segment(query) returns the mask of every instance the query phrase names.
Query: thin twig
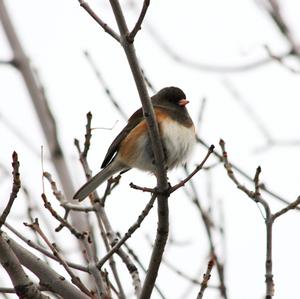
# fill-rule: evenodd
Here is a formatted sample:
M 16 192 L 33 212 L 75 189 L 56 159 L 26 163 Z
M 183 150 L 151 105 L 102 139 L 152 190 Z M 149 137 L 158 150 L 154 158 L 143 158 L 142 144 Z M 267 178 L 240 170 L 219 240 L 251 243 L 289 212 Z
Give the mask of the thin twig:
M 219 288 L 221 297 L 225 299 L 227 299 L 227 291 L 225 282 L 224 271 L 224 264 L 219 257 L 216 250 L 213 236 L 213 232 L 212 228 L 215 226 L 211 216 L 210 216 L 209 212 L 204 209 L 200 201 L 196 186 L 195 185 L 192 179 L 189 181 L 193 194 L 193 196 L 189 196 L 189 197 L 195 205 L 200 214 L 201 217 L 205 228 L 208 240 L 210 249 L 210 255 L 214 257 L 214 261 L 216 265 L 216 268 L 218 275 L 220 285 Z M 189 171 L 185 168 L 186 174 Z
M 133 249 L 129 247 L 127 243 L 124 244 L 128 252 L 133 258 L 137 263 L 143 271 L 145 274 L 147 271 L 147 270 L 145 266 L 142 263 L 140 259 L 137 255 L 133 250 Z M 160 295 L 162 299 L 166 299 L 166 296 L 162 293 L 161 289 L 157 286 L 157 282 L 154 287 L 159 295 Z
M 92 204 L 96 211 L 96 216 L 101 233 L 101 236 L 105 245 L 106 250 L 109 251 L 110 249 L 110 244 L 114 244 L 117 239 L 116 235 L 113 230 L 111 226 L 108 218 L 105 212 L 104 205 L 104 200 L 100 199 L 100 198 L 96 190 L 90 194 L 90 199 Z M 117 253 L 126 265 L 133 280 L 133 284 L 134 284 L 137 291 L 139 294 L 140 288 L 140 281 L 137 269 L 122 249 L 120 247 Z M 92 172 L 86 158 L 82 154 L 81 148 L 78 140 L 75 139 L 75 145 L 78 151 L 79 157 L 86 176 L 87 180 L 91 178 Z M 119 299 L 125 299 L 125 295 L 113 257 L 110 257 L 110 266 L 112 270 L 114 276 L 119 289 Z M 120 177 L 115 180 L 117 181 L 112 180 L 108 182 L 109 188 L 106 188 L 104 195 L 104 198 L 108 196 L 112 188 L 113 188 L 118 184 Z
M 198 286 L 201 285 L 199 278 L 195 278 L 185 273 L 178 267 L 176 267 L 168 261 L 167 262 L 165 258 L 163 261 L 164 265 L 174 272 L 176 274 L 182 278 L 183 278 L 194 285 Z M 210 288 L 217 289 L 219 289 L 219 286 L 210 286 Z
M 223 73 L 233 73 L 249 71 L 266 65 L 270 63 L 274 62 L 274 59 L 268 55 L 268 56 L 249 62 L 241 64 L 231 65 L 219 65 L 211 64 L 204 62 L 200 61 L 196 61 L 186 56 L 181 55 L 180 51 L 176 50 L 173 45 L 168 44 L 164 38 L 159 32 L 159 31 L 148 23 L 146 23 L 144 27 L 150 34 L 157 44 L 164 52 L 168 54 L 171 59 L 178 63 L 188 67 L 194 69 L 201 71 Z M 289 50 L 277 55 L 281 60 L 282 59 L 293 55 L 293 52 Z M 134 7 L 134 2 L 133 0 L 131 6 Z
M 39 225 L 38 219 L 36 218 L 34 222 L 31 224 L 27 224 L 25 223 L 23 224 L 29 227 L 38 233 L 48 246 L 70 276 L 73 283 L 84 293 L 92 298 L 93 297 L 91 293 L 84 285 L 81 281 L 79 277 L 74 274 L 64 259 L 53 244 L 50 242 L 42 230 Z
M 84 51 L 84 54 L 87 60 L 94 72 L 99 82 L 102 86 L 108 98 L 119 113 L 126 122 L 128 118 L 125 112 L 113 95 L 111 90 L 100 71 L 92 57 L 88 51 Z
M 292 54 L 298 56 L 300 59 L 300 48 L 293 36 L 293 35 L 284 17 L 283 16 L 281 8 L 278 1 L 276 0 L 268 0 L 269 5 L 265 6 L 267 11 L 274 22 L 275 23 L 282 34 L 286 39 L 289 43 L 291 47 Z
M 120 37 L 110 26 L 103 21 L 102 20 L 93 10 L 86 1 L 82 0 L 78 0 L 81 7 L 83 7 L 92 18 L 103 28 L 103 30 L 113 37 L 114 39 L 120 43 L 121 42 Z
M 251 104 L 247 102 L 247 101 L 242 95 L 236 86 L 228 79 L 224 79 L 222 82 L 225 87 L 232 96 L 232 97 L 241 107 L 244 111 L 245 112 L 245 116 L 252 120 L 252 123 L 256 126 L 268 143 L 272 142 L 273 138 L 273 137 L 267 128 L 265 124 L 263 119 L 259 117 L 258 113 L 252 108 Z
M 130 183 L 130 187 L 136 190 L 140 190 L 140 191 L 152 193 L 158 195 L 158 194 L 165 195 L 169 195 L 185 185 L 194 175 L 202 169 L 205 163 L 214 150 L 214 145 L 211 145 L 208 150 L 207 154 L 206 155 L 200 164 L 196 166 L 196 167 L 185 179 L 181 181 L 177 184 L 173 186 L 162 192 L 161 192 L 156 188 L 142 187 L 137 185 L 133 183 Z
M 157 90 L 154 86 L 152 82 L 150 80 L 148 76 L 146 75 L 144 67 L 141 67 L 141 70 L 145 81 L 149 89 L 154 93 L 158 92 L 157 91 Z
M 25 243 L 32 248 L 36 249 L 38 251 L 43 255 L 48 257 L 56 261 L 58 261 L 56 256 L 49 252 L 43 247 L 40 245 L 33 242 L 32 240 L 28 239 L 21 233 L 6 222 L 4 225 L 6 227 Z M 88 274 L 88 269 L 84 266 L 77 264 L 76 264 L 72 262 L 66 261 L 69 267 L 73 268 L 80 271 L 87 272 Z
M 203 160 L 194 170 L 194 171 L 183 180 L 169 189 L 171 193 L 174 192 L 178 189 L 183 186 L 198 172 L 203 168 L 203 166 L 209 157 L 214 151 L 214 145 L 211 145 L 209 148 L 207 153 Z
M 152 208 L 157 195 L 154 194 L 151 198 L 150 200 L 139 216 L 137 220 L 128 230 L 125 234 L 116 244 L 112 244 L 113 247 L 110 250 L 98 263 L 97 265 L 98 269 L 102 269 L 101 268 L 108 259 L 125 243 L 140 226 L 141 224 Z
M 30 138 L 32 136 L 26 136 L 22 130 L 22 128 L 18 128 L 16 124 L 12 118 L 10 118 L 10 116 L 3 113 L 2 112 L 4 111 L 0 112 L 0 120 L 3 125 L 9 130 L 11 131 L 11 133 L 15 135 L 19 141 L 21 141 L 24 145 L 26 147 L 36 156 L 34 157 L 40 157 L 40 152 L 36 145 L 32 143 L 32 139 L 31 141 Z
M 279 211 L 273 214 L 273 220 L 274 220 L 280 216 L 291 210 L 296 208 L 300 203 L 300 195 L 295 201 L 291 203 L 287 206 Z
M 255 191 L 250 190 L 239 182 L 235 175 L 233 171 L 232 166 L 229 162 L 227 153 L 225 147 L 225 142 L 221 138 L 220 144 L 222 151 L 223 156 L 224 166 L 230 179 L 234 182 L 236 186 L 251 198 L 254 202 L 259 203 L 262 205 L 265 211 L 265 215 L 266 239 L 266 251 L 265 272 L 266 294 L 265 299 L 271 299 L 274 295 L 274 286 L 273 269 L 272 250 L 272 246 L 273 224 L 276 219 L 290 210 L 296 208 L 296 206 L 300 204 L 300 196 L 293 202 L 283 209 L 276 213 L 272 215 L 270 207 L 268 203 L 261 195 L 259 191 L 261 185 L 259 179 L 261 172 L 261 168 L 258 166 L 254 177 Z
M 95 285 L 98 296 L 99 299 L 101 299 L 112 298 L 107 296 L 110 290 L 109 286 L 106 282 L 105 279 L 103 279 L 101 271 L 98 270 L 96 265 L 97 259 L 94 243 L 93 235 L 92 235 L 82 241 L 85 243 L 85 249 L 86 247 L 85 253 L 87 257 L 88 264 L 87 267 L 92 275 L 94 279 L 94 285 Z
M 86 132 L 85 136 L 84 149 L 82 153 L 83 157 L 86 158 L 90 147 L 90 141 L 92 136 L 91 131 L 92 131 L 91 128 L 92 113 L 90 112 L 88 112 L 86 116 L 87 117 Z
M 262 184 L 260 187 L 261 190 L 270 195 L 281 202 L 286 204 L 290 204 L 290 202 L 279 195 L 275 193 L 268 188 L 267 189 L 266 185 Z M 253 178 L 238 166 L 232 163 L 230 163 L 231 167 L 237 172 L 247 179 L 247 180 L 252 182 L 253 180 Z M 208 149 L 209 147 L 209 145 L 202 139 L 197 136 L 196 138 L 197 142 L 201 144 L 206 148 Z M 217 157 L 219 161 L 223 163 L 223 156 L 216 151 L 214 151 L 213 154 Z M 295 209 L 299 211 L 300 210 L 299 206 Z
M 62 226 L 68 228 L 69 230 L 76 238 L 81 239 L 85 238 L 85 235 L 87 234 L 79 232 L 78 230 L 65 219 L 58 214 L 52 207 L 50 202 L 47 199 L 46 195 L 43 193 L 41 196 L 44 202 L 44 205 L 46 209 L 50 212 L 53 217 L 59 221 Z M 57 229 L 56 230 L 57 232 Z
M 143 21 L 150 3 L 150 0 L 144 0 L 142 9 L 138 19 L 134 27 L 130 33 L 128 34 L 127 39 L 130 42 L 128 43 L 133 43 L 136 35 L 137 34 L 140 29 L 141 31 L 141 25 Z
M 197 123 L 198 123 L 197 128 L 199 131 L 199 128 L 202 124 L 204 113 L 206 107 L 207 101 L 205 97 L 204 97 L 201 102 L 197 119 Z
M 214 265 L 214 259 L 212 258 L 208 263 L 206 272 L 203 276 L 203 279 L 201 283 L 201 288 L 198 294 L 197 299 L 202 299 L 204 294 L 204 292 L 208 285 L 208 282 L 211 276 L 211 274 L 210 274 Z
M 12 171 L 13 179 L 13 184 L 12 189 L 9 200 L 3 212 L 0 217 L 0 229 L 4 223 L 5 223 L 6 219 L 9 214 L 13 204 L 15 200 L 16 199 L 21 186 L 20 176 L 19 171 L 19 167 L 18 154 L 15 152 L 14 151 L 12 157 L 13 163 L 12 161 L 13 173 Z

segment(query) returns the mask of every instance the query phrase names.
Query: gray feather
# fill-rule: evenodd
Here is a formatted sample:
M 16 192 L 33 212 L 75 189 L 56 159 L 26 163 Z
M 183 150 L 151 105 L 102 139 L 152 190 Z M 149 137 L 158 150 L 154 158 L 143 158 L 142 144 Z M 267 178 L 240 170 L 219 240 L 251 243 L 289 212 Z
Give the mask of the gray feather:
M 116 173 L 125 169 L 126 168 L 115 160 L 110 164 L 94 176 L 87 182 L 77 191 L 73 197 L 73 199 L 77 199 L 77 200 L 81 201 L 88 196 L 91 192 L 95 191 L 98 186 L 99 186 L 113 175 Z

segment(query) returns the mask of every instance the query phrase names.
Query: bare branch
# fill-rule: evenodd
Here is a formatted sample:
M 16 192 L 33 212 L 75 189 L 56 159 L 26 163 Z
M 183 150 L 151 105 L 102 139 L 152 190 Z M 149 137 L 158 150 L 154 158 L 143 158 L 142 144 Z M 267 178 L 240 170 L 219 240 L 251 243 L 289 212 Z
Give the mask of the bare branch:
M 102 277 L 102 273 L 97 268 L 96 261 L 97 263 L 97 253 L 94 245 L 94 241 L 93 234 L 88 238 L 82 239 L 85 244 L 86 251 L 85 251 L 87 258 L 88 263 L 87 267 L 92 275 L 95 283 L 93 284 L 95 285 L 98 296 L 99 299 L 104 299 L 111 298 L 111 296 L 109 296 L 110 291 L 109 284 L 106 279 Z
M 37 157 L 40 157 L 40 152 L 37 148 L 32 142 L 32 140 L 23 133 L 22 128 L 18 128 L 15 123 L 13 119 L 10 118 L 10 116 L 0 112 L 0 119 L 1 123 L 5 125 L 7 129 L 9 129 L 13 135 L 14 134 L 31 152 Z
M 157 91 L 157 90 L 154 86 L 152 82 L 150 80 L 148 76 L 146 75 L 145 70 L 142 66 L 141 69 L 141 70 L 145 81 L 149 89 L 154 93 L 158 92 Z
M 279 195 L 275 193 L 268 188 L 263 184 L 260 187 L 261 191 L 262 190 L 276 199 L 286 204 L 290 204 L 290 202 Z M 246 172 L 236 165 L 232 163 L 230 163 L 231 167 L 237 172 L 247 179 L 247 180 L 252 182 L 253 180 L 251 176 L 246 173 Z M 208 149 L 209 147 L 209 145 L 203 140 L 197 136 L 196 138 L 197 142 L 201 144 Z M 224 160 L 223 156 L 216 151 L 213 153 L 223 164 Z M 295 208 L 298 210 L 300 210 L 299 208 Z
M 46 195 L 43 193 L 41 196 L 44 202 L 44 204 L 45 208 L 49 211 L 54 218 L 58 220 L 63 227 L 67 227 L 72 234 L 77 238 L 79 239 L 83 239 L 85 237 L 85 233 L 82 233 L 80 232 L 65 219 L 60 216 L 52 207 L 50 202 L 47 199 Z M 57 232 L 57 229 L 56 230 Z
M 94 72 L 98 80 L 102 86 L 108 98 L 119 113 L 126 122 L 128 118 L 126 114 L 123 109 L 113 95 L 107 83 L 101 73 L 99 69 L 96 65 L 89 52 L 88 51 L 84 51 L 84 54 L 86 58 Z
M 204 117 L 204 112 L 206 107 L 207 101 L 205 97 L 204 97 L 201 102 L 197 119 L 197 124 L 198 122 L 197 128 L 199 131 L 199 127 L 202 125 L 203 115 Z
M 132 31 L 128 34 L 127 39 L 130 43 L 133 43 L 136 35 L 141 28 L 141 25 L 143 21 L 150 3 L 150 0 L 144 0 L 142 9 L 139 17 Z
M 296 55 L 300 58 L 300 50 L 299 46 L 296 42 L 287 23 L 282 14 L 282 12 L 279 4 L 277 0 L 268 0 L 269 5 L 268 8 L 266 7 L 268 12 L 282 34 L 287 40 L 290 43 L 292 54 Z
M 6 222 L 4 225 L 6 227 L 12 232 L 19 238 L 29 246 L 35 249 L 44 255 L 56 261 L 58 261 L 57 257 L 53 255 L 53 254 L 49 252 L 43 247 L 38 244 L 34 243 L 32 240 L 28 239 L 21 233 Z M 69 267 L 73 268 L 80 271 L 86 272 L 88 273 L 89 272 L 87 268 L 84 266 L 67 261 L 66 262 Z
M 227 299 L 227 292 L 225 283 L 224 272 L 224 265 L 218 255 L 215 247 L 212 228 L 214 227 L 214 223 L 208 211 L 207 211 L 202 207 L 196 187 L 192 179 L 189 181 L 193 194 L 194 195 L 189 196 L 189 197 L 195 205 L 200 214 L 201 217 L 204 224 L 209 244 L 210 250 L 210 255 L 214 257 L 214 261 L 216 265 L 216 268 L 218 275 L 220 286 L 219 284 L 220 295 L 225 299 Z M 186 167 L 185 169 L 186 173 L 188 173 Z
M 168 182 L 165 164 L 165 157 L 153 107 L 149 97 L 145 82 L 140 68 L 133 43 L 129 43 L 126 38 L 129 33 L 127 25 L 120 4 L 118 0 L 109 0 L 122 38 L 122 45 L 124 50 L 133 75 L 143 108 L 143 111 L 148 127 L 152 151 L 154 155 L 154 159 L 156 168 L 157 187 L 160 193 L 168 189 Z M 158 225 L 156 238 L 149 265 L 148 270 L 140 296 L 143 299 L 150 298 L 155 282 L 168 236 L 169 226 L 169 220 L 168 195 L 158 195 Z
M 195 278 L 183 272 L 180 267 L 175 267 L 175 266 L 165 259 L 163 259 L 163 264 L 171 270 L 176 274 L 179 276 L 183 278 L 192 284 L 196 286 L 202 285 L 199 279 L 200 278 Z M 211 288 L 215 289 L 219 289 L 219 286 L 208 286 Z
M 129 247 L 127 243 L 124 243 L 124 245 L 126 248 L 128 252 L 133 258 L 143 271 L 145 274 L 147 271 L 147 270 L 145 266 L 142 263 L 140 259 L 137 255 L 133 250 L 133 249 Z M 157 282 L 154 287 L 162 299 L 166 299 L 166 296 L 162 293 L 161 289 L 157 286 Z
M 125 243 L 140 226 L 141 224 L 152 208 L 155 200 L 157 196 L 154 194 L 138 218 L 136 222 L 132 225 L 121 239 L 115 244 L 110 244 L 113 246 L 107 254 L 99 261 L 97 265 L 98 269 L 102 269 L 101 268 L 108 259 Z
M 292 73 L 294 74 L 298 74 L 300 73 L 300 69 L 295 69 L 295 68 L 288 65 L 285 60 L 285 57 L 282 57 L 278 56 L 272 52 L 272 50 L 266 45 L 265 44 L 265 48 L 269 56 L 276 61 L 281 65 Z M 293 49 L 292 51 L 291 49 L 291 56 L 295 54 Z
M 274 62 L 274 58 L 267 56 L 247 63 L 234 65 L 219 65 L 209 64 L 205 62 L 200 61 L 196 61 L 185 56 L 180 54 L 173 46 L 169 45 L 155 28 L 148 23 L 144 25 L 145 27 L 157 44 L 164 52 L 168 54 L 170 58 L 176 62 L 192 69 L 195 69 L 201 71 L 223 73 L 235 73 L 249 71 L 266 65 L 270 63 Z M 280 54 L 275 55 L 281 60 L 292 55 L 293 55 L 293 51 L 289 50 L 284 52 Z
M 14 288 L 19 298 L 45 299 L 50 299 L 50 297 L 43 295 L 37 287 L 28 277 L 24 271 L 18 259 L 14 253 L 11 249 L 6 240 L 3 237 L 1 232 L 0 235 L 0 262 L 7 272 L 14 286 Z
M 95 208 L 90 206 L 91 207 L 85 207 L 74 204 L 69 203 L 65 198 L 62 193 L 62 192 L 58 190 L 56 183 L 52 178 L 51 174 L 49 172 L 45 172 L 44 171 L 43 176 L 47 178 L 47 179 L 51 185 L 51 187 L 53 194 L 55 197 L 59 202 L 62 207 L 66 209 L 66 211 L 70 210 L 74 211 L 83 212 L 94 212 L 95 210 Z
M 86 116 L 87 117 L 86 132 L 85 136 L 84 149 L 82 153 L 83 157 L 87 158 L 86 157 L 90 147 L 90 141 L 92 136 L 91 131 L 91 124 L 92 116 L 91 112 L 88 112 Z
M 273 220 L 274 220 L 280 216 L 291 210 L 296 208 L 300 203 L 300 195 L 295 201 L 291 203 L 287 206 L 279 211 L 273 214 Z
M 273 137 L 269 131 L 264 123 L 263 119 L 261 119 L 257 113 L 248 102 L 244 99 L 242 95 L 238 89 L 230 80 L 226 79 L 225 78 L 222 82 L 226 88 L 232 96 L 232 97 L 241 107 L 244 111 L 246 116 L 251 119 L 253 123 L 258 129 L 264 137 L 265 138 L 267 142 L 272 142 L 273 138 Z
M 35 274 L 39 278 L 41 286 L 44 286 L 51 291 L 58 294 L 64 298 L 80 299 L 84 299 L 91 298 L 84 294 L 66 280 L 62 275 L 57 273 L 44 262 L 20 245 L 15 241 L 11 239 L 5 234 L 3 236 L 21 263 L 23 265 Z
M 197 299 L 202 299 L 204 294 L 204 292 L 208 285 L 208 282 L 211 276 L 211 274 L 210 274 L 214 265 L 214 259 L 212 258 L 208 263 L 206 272 L 203 276 L 203 279 L 201 284 L 201 288 L 198 294 Z
M 96 190 L 90 194 L 91 202 L 95 208 L 96 212 L 97 221 L 101 232 L 101 236 L 105 245 L 107 251 L 111 250 L 110 249 L 110 244 L 114 244 L 118 238 L 112 228 L 109 220 L 106 214 L 104 207 L 104 200 L 109 194 L 112 189 L 118 184 L 120 177 L 118 177 L 114 180 L 109 180 L 108 185 L 105 191 L 104 195 L 101 200 Z M 135 289 L 137 294 L 141 293 L 140 292 L 140 281 L 139 277 L 138 270 L 130 259 L 128 255 L 120 247 L 117 252 L 117 253 L 125 264 L 132 278 Z M 89 166 L 86 158 L 82 154 L 81 148 L 78 140 L 75 140 L 75 145 L 78 151 L 81 163 L 85 173 L 87 179 L 91 178 L 92 172 Z M 110 265 L 116 281 L 118 285 L 119 289 L 119 298 L 124 299 L 125 298 L 125 294 L 123 290 L 115 264 L 113 257 L 110 257 Z
M 37 217 L 34 222 L 30 224 L 23 223 L 38 233 L 48 246 L 64 268 L 70 276 L 72 280 L 72 281 L 82 292 L 91 297 L 91 293 L 84 285 L 81 281 L 79 277 L 75 275 L 69 267 L 64 259 L 53 244 L 51 243 L 41 229 L 38 222 L 38 221 Z
M 274 296 L 274 289 L 272 252 L 272 244 L 273 224 L 276 219 L 290 210 L 296 208 L 300 203 L 300 196 L 293 202 L 283 209 L 276 213 L 272 215 L 270 207 L 267 201 L 263 199 L 259 191 L 262 186 L 259 181 L 259 177 L 262 169 L 258 166 L 254 177 L 255 191 L 250 190 L 239 182 L 234 173 L 231 164 L 229 163 L 227 153 L 225 149 L 225 143 L 221 138 L 220 143 L 222 150 L 224 162 L 224 166 L 230 179 L 234 182 L 237 187 L 245 193 L 254 201 L 261 204 L 264 208 L 265 212 L 266 240 L 266 254 L 265 271 L 266 293 L 266 299 L 271 299 L 272 296 Z
M 194 171 L 183 180 L 179 183 L 170 188 L 170 193 L 174 192 L 175 191 L 186 184 L 193 176 L 203 168 L 203 166 L 211 154 L 213 153 L 214 149 L 214 145 L 211 145 L 209 148 L 208 152 L 202 162 L 196 167 Z
M 26 54 L 19 39 L 3 0 L 0 0 L 0 20 L 12 50 L 16 68 L 19 70 L 23 78 L 27 88 L 37 116 L 39 120 L 41 127 L 48 145 L 52 161 L 58 175 L 67 199 L 70 201 L 74 193 L 74 188 L 69 169 L 65 160 L 64 154 L 57 136 L 57 128 L 55 119 L 49 106 L 44 87 L 41 82 L 36 71 L 33 70 L 32 63 Z M 81 215 L 76 214 L 76 218 L 73 218 L 74 224 L 79 229 L 85 230 L 86 228 L 85 218 Z
M 131 182 L 130 184 L 129 184 L 132 189 L 139 190 L 145 192 L 153 193 L 157 194 L 158 192 L 159 191 L 155 188 L 142 187 L 135 184 Z
M 104 31 L 113 37 L 116 41 L 121 42 L 120 37 L 109 25 L 102 21 L 102 20 L 93 10 L 86 1 L 82 0 L 78 0 L 81 7 L 83 7 L 92 18 L 102 27 Z
M 202 169 L 205 163 L 214 150 L 214 145 L 211 145 L 208 150 L 208 152 L 201 163 L 197 166 L 196 167 L 193 172 L 189 174 L 186 178 L 177 184 L 162 192 L 160 192 L 157 188 L 153 188 L 143 187 L 133 184 L 135 183 L 130 183 L 130 187 L 136 190 L 140 190 L 140 191 L 152 193 L 158 195 L 158 194 L 165 195 L 169 195 L 174 192 L 178 189 L 182 187 L 198 172 Z
M 5 222 L 8 215 L 9 214 L 13 204 L 15 200 L 16 199 L 21 186 L 20 176 L 19 171 L 19 166 L 18 155 L 15 151 L 12 156 L 13 162 L 12 161 L 13 173 L 12 171 L 13 177 L 13 184 L 12 189 L 9 200 L 3 212 L 0 217 L 0 230 L 1 228 L 1 227 Z

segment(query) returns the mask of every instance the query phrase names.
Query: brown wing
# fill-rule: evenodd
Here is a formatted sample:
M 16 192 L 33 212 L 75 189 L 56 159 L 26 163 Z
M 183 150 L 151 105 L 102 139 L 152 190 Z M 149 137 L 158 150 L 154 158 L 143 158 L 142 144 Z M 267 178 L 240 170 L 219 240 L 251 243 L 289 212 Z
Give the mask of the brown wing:
M 106 167 L 109 163 L 111 163 L 115 156 L 118 150 L 121 143 L 131 130 L 141 122 L 144 118 L 142 108 L 140 108 L 130 117 L 127 124 L 120 133 L 119 133 L 110 146 L 103 161 L 101 166 L 102 168 Z

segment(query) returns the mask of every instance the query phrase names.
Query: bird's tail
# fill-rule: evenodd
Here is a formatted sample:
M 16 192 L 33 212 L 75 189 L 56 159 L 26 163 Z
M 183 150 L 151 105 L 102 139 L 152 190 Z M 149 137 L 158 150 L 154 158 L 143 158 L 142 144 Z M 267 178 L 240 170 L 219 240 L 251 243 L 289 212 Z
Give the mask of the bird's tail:
M 120 171 L 124 170 L 125 167 L 116 161 L 113 161 L 113 162 L 99 172 L 88 181 L 77 191 L 73 197 L 73 199 L 77 199 L 77 200 L 81 201 L 85 198 L 99 186 L 109 178 L 116 173 Z

